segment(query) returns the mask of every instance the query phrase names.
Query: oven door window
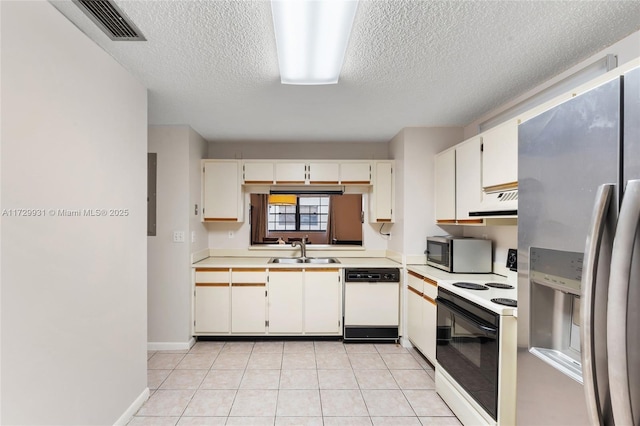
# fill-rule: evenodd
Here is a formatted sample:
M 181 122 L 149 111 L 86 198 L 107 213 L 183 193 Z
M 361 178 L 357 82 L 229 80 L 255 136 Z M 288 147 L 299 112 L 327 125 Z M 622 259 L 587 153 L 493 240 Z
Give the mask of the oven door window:
M 437 341 L 436 358 L 441 367 L 461 386 L 495 419 L 497 415 L 498 373 L 498 329 L 493 325 L 486 322 L 472 314 L 461 309 L 449 301 L 438 299 L 437 318 Z

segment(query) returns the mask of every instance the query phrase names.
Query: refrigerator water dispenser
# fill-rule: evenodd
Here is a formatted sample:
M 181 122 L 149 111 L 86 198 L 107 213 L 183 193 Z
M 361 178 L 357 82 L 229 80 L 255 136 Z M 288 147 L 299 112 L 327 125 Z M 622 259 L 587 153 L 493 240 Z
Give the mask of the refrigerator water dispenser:
M 531 247 L 530 252 L 530 267 L 531 309 L 530 352 L 578 382 L 582 383 L 582 370 L 580 348 L 580 298 L 583 254 L 581 253 Z

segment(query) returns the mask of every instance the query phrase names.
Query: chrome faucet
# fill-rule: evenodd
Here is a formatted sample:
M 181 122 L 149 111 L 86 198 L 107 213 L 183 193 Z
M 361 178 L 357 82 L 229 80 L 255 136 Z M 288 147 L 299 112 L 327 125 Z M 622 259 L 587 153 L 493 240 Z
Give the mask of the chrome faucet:
M 299 246 L 301 250 L 301 256 L 302 260 L 307 258 L 306 253 L 306 246 L 308 235 L 306 235 L 300 240 L 302 241 L 293 241 L 291 244 L 292 247 L 296 247 Z

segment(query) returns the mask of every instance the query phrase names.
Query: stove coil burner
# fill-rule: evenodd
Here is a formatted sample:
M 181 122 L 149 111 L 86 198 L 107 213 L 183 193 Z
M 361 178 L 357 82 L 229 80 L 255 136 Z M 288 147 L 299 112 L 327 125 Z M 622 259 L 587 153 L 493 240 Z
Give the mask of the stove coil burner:
M 480 284 L 465 282 L 457 282 L 452 285 L 461 288 L 472 290 L 488 290 L 488 287 L 485 286 Z
M 484 283 L 485 286 L 494 288 L 499 289 L 512 289 L 515 287 L 514 286 L 507 284 L 494 282 Z
M 517 307 L 517 301 L 513 299 L 503 298 L 492 298 L 491 301 L 498 304 L 507 306 L 512 307 Z

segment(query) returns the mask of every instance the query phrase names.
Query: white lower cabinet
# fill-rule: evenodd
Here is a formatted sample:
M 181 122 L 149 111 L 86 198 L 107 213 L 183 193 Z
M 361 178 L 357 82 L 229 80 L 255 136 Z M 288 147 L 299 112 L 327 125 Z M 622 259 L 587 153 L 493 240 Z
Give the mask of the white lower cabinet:
M 436 359 L 436 348 L 437 312 L 435 299 L 437 295 L 437 283 L 430 279 L 412 271 L 408 271 L 408 329 L 409 339 L 415 347 L 419 349 L 431 363 L 435 365 Z
M 254 334 L 264 334 L 266 331 L 266 270 L 262 269 L 232 269 L 231 276 L 231 333 Z
M 193 334 L 202 336 L 207 335 L 223 335 L 227 334 L 254 335 L 342 335 L 343 296 L 342 277 L 342 268 L 276 268 L 268 270 L 261 268 L 197 268 L 195 272 L 193 311 Z
M 342 334 L 342 290 L 340 269 L 336 268 L 324 268 L 320 269 L 306 270 L 304 280 L 304 327 L 305 333 L 327 335 L 338 335 Z
M 300 334 L 303 330 L 302 302 L 303 288 L 303 269 L 275 269 L 269 271 L 268 306 L 268 330 L 270 334 L 278 333 L 289 334 Z
M 203 333 L 222 334 L 230 333 L 230 323 L 231 319 L 230 314 L 230 273 L 229 269 L 223 268 L 217 269 L 196 269 L 195 274 L 194 307 L 194 333 L 199 334 Z

